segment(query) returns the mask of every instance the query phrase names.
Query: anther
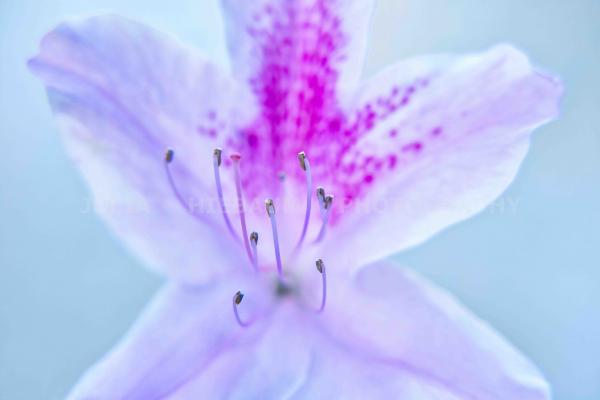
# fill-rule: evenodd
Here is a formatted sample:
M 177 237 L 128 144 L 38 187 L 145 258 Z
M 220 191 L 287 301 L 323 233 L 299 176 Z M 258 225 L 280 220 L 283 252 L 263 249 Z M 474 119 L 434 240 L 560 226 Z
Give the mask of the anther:
M 322 259 L 317 259 L 316 262 L 316 267 L 319 273 L 321 273 L 322 277 L 322 298 L 320 307 L 317 312 L 319 313 L 323 311 L 326 303 L 327 290 L 326 279 L 326 270 L 325 265 Z
M 319 202 L 322 205 L 324 201 L 325 197 L 325 191 L 323 187 L 317 187 L 316 191 L 316 195 Z
M 244 296 L 244 294 L 239 291 L 234 295 L 234 301 L 236 305 L 239 305 L 241 302 Z
M 250 244 L 252 248 L 253 258 L 253 265 L 256 270 L 258 270 L 257 246 L 258 241 L 258 237 L 259 237 L 257 232 L 252 232 L 250 235 Z
M 221 166 L 222 158 L 222 149 L 218 148 L 215 148 L 213 152 L 213 157 L 217 167 L 219 167 Z
M 173 162 L 174 158 L 174 151 L 171 149 L 167 149 L 165 154 L 164 161 L 165 170 L 167 177 L 169 185 L 176 198 L 182 207 L 192 216 L 198 220 L 206 224 L 207 220 L 200 215 L 194 212 L 190 206 L 183 198 L 181 194 L 178 190 L 172 175 L 171 170 L 169 166 Z
M 234 154 L 230 156 L 230 157 L 233 162 L 233 166 L 235 179 L 236 193 L 237 193 L 238 209 L 240 217 L 240 222 L 242 231 L 242 235 L 244 240 L 244 245 L 249 259 L 253 266 L 254 266 L 252 253 L 249 242 L 249 237 L 247 232 L 247 228 L 243 203 L 241 181 L 240 177 L 239 162 L 242 157 L 238 154 Z
M 246 327 L 250 325 L 250 324 L 251 323 L 242 321 L 242 320 L 239 315 L 238 308 L 237 306 L 241 303 L 244 296 L 243 292 L 238 291 L 233 297 L 233 303 L 232 301 L 234 315 L 237 322 L 241 327 Z
M 224 200 L 223 193 L 220 176 L 220 167 L 222 160 L 222 150 L 219 148 L 215 148 L 213 152 L 213 165 L 215 184 L 216 186 L 219 204 L 225 223 L 229 231 L 236 240 L 239 240 L 237 235 L 234 230 L 226 210 Z
M 305 171 L 307 170 L 306 161 L 306 156 L 304 152 L 303 151 L 299 153 L 298 154 L 298 158 L 300 165 L 301 168 Z
M 275 213 L 275 209 L 272 198 L 265 201 L 265 206 L 266 210 L 271 222 L 273 239 L 274 243 L 274 249 L 276 258 L 277 266 L 277 270 L 279 278 L 281 279 L 283 278 L 282 265 L 279 244 L 276 221 Z
M 332 205 L 334 197 L 332 195 L 328 195 L 324 197 L 323 204 L 323 219 L 321 228 L 315 242 L 320 242 L 325 236 L 329 218 L 331 213 Z
M 327 195 L 324 200 L 324 206 L 325 210 L 329 210 L 331 207 L 333 200 L 333 195 Z
M 173 161 L 174 155 L 174 151 L 172 149 L 168 149 L 166 152 L 165 156 L 165 160 L 167 163 L 171 163 Z
M 300 152 L 298 155 L 298 159 L 301 167 L 305 172 L 306 178 L 307 193 L 306 200 L 306 209 L 304 221 L 300 237 L 296 246 L 296 249 L 300 248 L 305 238 L 307 231 L 308 226 L 310 219 L 311 210 L 312 188 L 312 177 L 310 168 L 310 164 L 304 152 Z

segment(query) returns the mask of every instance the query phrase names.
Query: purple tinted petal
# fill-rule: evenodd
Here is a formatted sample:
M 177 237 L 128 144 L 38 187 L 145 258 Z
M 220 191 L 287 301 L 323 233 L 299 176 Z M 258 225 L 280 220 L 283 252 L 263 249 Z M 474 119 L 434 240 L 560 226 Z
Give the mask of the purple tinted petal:
M 419 386 L 424 385 L 449 393 L 461 399 L 549 399 L 549 388 L 539 371 L 510 344 L 446 293 L 408 271 L 390 263 L 381 262 L 369 266 L 359 272 L 353 284 L 348 285 L 331 280 L 331 295 L 323 320 L 326 331 L 345 348 L 368 360 L 382 364 L 384 371 L 393 368 L 414 377 Z M 438 398 L 432 395 L 423 398 Z
M 243 102 L 244 93 L 215 66 L 207 62 L 193 50 L 185 47 L 169 37 L 137 23 L 114 16 L 103 16 L 63 23 L 44 38 L 38 55 L 29 62 L 30 68 L 46 85 L 52 107 L 63 129 L 66 145 L 92 189 L 96 210 L 120 236 L 151 266 L 182 279 L 203 281 L 216 271 L 224 271 L 239 263 L 240 252 L 235 251 L 220 216 L 212 174 L 212 148 L 223 143 L 235 128 L 231 121 L 243 121 L 245 113 L 235 109 Z M 175 149 L 175 159 L 172 164 L 174 179 L 183 197 L 201 216 L 198 220 L 192 217 L 181 207 L 168 183 L 164 167 L 164 155 L 167 148 Z
M 257 340 L 260 329 L 241 329 L 236 323 L 231 312 L 231 299 L 233 288 L 222 285 L 212 285 L 197 288 L 177 286 L 172 284 L 163 288 L 139 320 L 127 335 L 112 351 L 88 371 L 71 393 L 69 398 L 74 400 L 85 399 L 138 399 L 142 400 L 162 398 L 180 389 L 223 354 L 239 347 L 249 347 L 252 342 Z
M 358 82 L 362 71 L 366 50 L 369 23 L 373 7 L 373 0 L 256 0 L 251 2 L 243 0 L 222 0 L 228 36 L 228 46 L 233 62 L 233 70 L 239 78 L 244 80 L 257 78 L 275 66 L 295 68 L 302 67 L 305 72 L 314 71 L 315 67 L 332 70 L 337 81 L 342 89 L 353 89 Z
M 439 57 L 419 58 L 401 63 L 369 81 L 359 93 L 356 102 L 362 104 L 363 128 L 355 132 L 354 142 L 344 153 L 331 183 L 336 189 L 338 208 L 334 207 L 334 223 L 338 223 L 335 248 L 342 244 L 353 251 L 332 254 L 343 265 L 358 266 L 420 243 L 447 226 L 471 216 L 481 210 L 501 193 L 513 179 L 528 149 L 530 134 L 534 129 L 556 117 L 562 88 L 559 82 L 534 70 L 523 54 L 508 46 L 500 46 L 480 55 L 464 57 Z
M 228 32 L 228 41 L 236 76 L 252 90 L 259 112 L 257 118 L 241 130 L 238 138 L 232 145 L 253 164 L 252 171 L 242 170 L 245 192 L 251 199 L 276 196 L 280 189 L 278 173 L 283 172 L 300 183 L 304 178 L 297 167 L 296 153 L 305 149 L 309 158 L 324 158 L 327 154 L 326 144 L 335 140 L 336 130 L 330 127 L 339 126 L 344 116 L 340 103 L 343 99 L 343 93 L 354 91 L 362 68 L 366 45 L 368 24 L 373 0 L 302 0 L 298 1 L 276 0 L 223 0 Z M 319 163 L 315 164 L 317 174 L 321 169 Z
M 254 341 L 251 345 L 236 348 L 223 354 L 193 379 L 172 395 L 172 399 L 199 399 L 203 398 L 226 399 L 282 399 L 287 398 L 301 387 L 309 377 L 313 354 L 311 350 L 312 343 L 310 325 L 302 322 L 301 318 L 292 307 L 283 306 L 272 319 L 270 326 L 264 330 L 259 340 Z

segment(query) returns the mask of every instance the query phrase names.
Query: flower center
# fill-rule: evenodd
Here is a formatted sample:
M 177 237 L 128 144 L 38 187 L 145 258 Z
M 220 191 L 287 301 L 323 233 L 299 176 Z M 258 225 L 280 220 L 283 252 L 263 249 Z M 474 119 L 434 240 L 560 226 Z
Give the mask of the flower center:
M 230 157 L 233 168 L 240 228 L 243 245 L 251 267 L 256 273 L 263 273 L 259 268 L 258 257 L 258 233 L 253 231 L 249 235 L 243 198 L 243 189 L 240 177 L 240 166 L 241 154 L 233 153 Z M 274 295 L 278 298 L 288 297 L 297 290 L 286 279 L 281 254 L 275 205 L 273 199 L 268 198 L 265 202 L 266 213 L 270 221 L 277 274 L 277 284 Z M 305 172 L 306 192 L 306 207 L 300 235 L 291 256 L 296 255 L 301 249 L 306 240 L 310 221 L 312 206 L 313 185 L 310 164 L 308 158 L 304 152 L 299 152 L 298 157 L 300 168 Z M 220 168 L 222 164 L 223 151 L 218 148 L 213 151 L 213 164 L 215 185 L 220 212 L 227 229 L 237 245 L 240 245 L 240 239 L 228 215 L 224 200 L 223 188 L 221 181 Z M 165 168 L 168 182 L 177 200 L 188 213 L 203 223 L 209 222 L 207 216 L 196 212 L 184 200 L 178 189 L 170 167 L 174 159 L 174 150 L 168 149 L 165 156 Z M 333 195 L 327 195 L 322 187 L 318 187 L 315 192 L 320 210 L 321 226 L 313 243 L 319 243 L 325 236 L 333 201 Z M 325 265 L 322 260 L 318 259 L 315 266 L 322 277 L 322 291 L 320 307 L 316 311 L 320 313 L 325 308 L 327 290 Z M 233 308 L 236 321 L 244 328 L 252 323 L 245 321 L 239 316 L 238 307 L 242 301 L 244 294 L 238 291 L 233 298 Z

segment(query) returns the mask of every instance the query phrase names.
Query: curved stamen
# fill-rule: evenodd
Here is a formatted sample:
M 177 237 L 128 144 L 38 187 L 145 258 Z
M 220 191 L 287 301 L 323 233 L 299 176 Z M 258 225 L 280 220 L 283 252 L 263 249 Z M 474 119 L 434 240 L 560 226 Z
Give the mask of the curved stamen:
M 190 206 L 183 198 L 181 194 L 178 190 L 173 177 L 169 166 L 174 159 L 174 152 L 172 149 L 168 149 L 165 154 L 164 162 L 167 178 L 172 191 L 180 204 L 189 214 L 198 220 L 202 222 L 207 222 L 204 217 L 194 212 L 194 211 Z
M 333 197 L 332 195 L 326 195 L 323 202 L 324 203 L 324 207 L 323 205 L 324 210 L 323 219 L 321 228 L 315 242 L 316 243 L 320 242 L 324 237 L 326 233 L 326 230 L 331 212 Z
M 220 176 L 220 167 L 222 159 L 222 149 L 216 148 L 213 153 L 213 162 L 214 176 L 218 197 L 219 203 L 224 220 L 227 227 L 229 231 L 236 240 L 239 240 L 238 236 L 235 232 L 228 216 L 225 206 Z
M 250 243 L 252 248 L 253 258 L 253 265 L 256 271 L 258 269 L 257 246 L 258 240 L 258 233 L 253 231 L 250 235 Z
M 233 310 L 235 318 L 237 322 L 240 326 L 244 328 L 249 326 L 252 322 L 246 322 L 241 319 L 238 311 L 238 307 L 237 307 L 241 302 L 244 296 L 244 294 L 239 291 L 234 295 L 232 305 L 233 303 Z
M 326 275 L 326 270 L 324 262 L 320 259 L 316 259 L 316 266 L 317 270 L 321 273 L 322 277 L 322 298 L 320 307 L 317 312 L 320 313 L 323 311 L 326 303 L 327 292 Z
M 233 162 L 236 189 L 238 205 L 238 209 L 240 217 L 240 221 L 245 248 L 249 259 L 252 264 L 253 258 L 249 242 L 249 237 L 247 233 L 247 228 L 246 224 L 244 208 L 242 196 L 241 180 L 240 178 L 239 163 L 241 156 L 237 154 L 230 155 L 230 157 Z
M 279 242 L 276 223 L 275 214 L 275 209 L 272 198 L 265 201 L 266 210 L 271 222 L 273 239 L 274 243 L 274 247 L 277 265 L 277 269 L 280 280 L 283 278 L 282 265 L 280 253 Z
M 316 192 L 316 196 L 319 203 L 321 217 L 324 218 L 325 208 L 324 210 L 325 191 L 323 187 L 317 187 Z
M 311 210 L 312 188 L 312 177 L 309 162 L 304 152 L 300 152 L 298 155 L 300 166 L 305 172 L 306 176 L 307 193 L 306 206 L 306 211 L 302 231 L 298 242 L 295 248 L 299 248 L 302 244 L 305 238 L 310 218 Z

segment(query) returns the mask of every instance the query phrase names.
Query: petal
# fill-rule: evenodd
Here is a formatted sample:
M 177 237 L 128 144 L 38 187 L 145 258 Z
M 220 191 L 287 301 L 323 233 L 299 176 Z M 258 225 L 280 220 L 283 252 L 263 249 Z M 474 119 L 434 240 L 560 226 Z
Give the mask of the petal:
M 536 368 L 511 345 L 488 326 L 464 308 L 448 294 L 410 272 L 391 263 L 381 262 L 369 266 L 357 273 L 354 284 L 336 284 L 332 278 L 331 297 L 322 321 L 325 329 L 341 346 L 365 357 L 413 376 L 420 383 L 463 399 L 549 399 L 549 389 L 544 379 Z M 423 398 L 438 398 L 431 396 Z
M 238 400 L 253 399 L 285 399 L 302 387 L 309 377 L 313 354 L 311 350 L 312 342 L 310 332 L 291 308 L 283 306 L 271 319 L 271 323 L 262 333 L 259 339 L 248 345 L 237 347 L 223 354 L 193 379 L 172 395 L 168 399 L 198 399 L 202 398 Z
M 171 38 L 137 23 L 115 16 L 101 16 L 64 23 L 46 35 L 41 44 L 40 53 L 28 63 L 30 68 L 46 85 L 51 105 L 62 127 L 66 144 L 92 190 L 96 209 L 116 233 L 150 265 L 179 278 L 200 281 L 207 279 L 215 271 L 223 271 L 238 263 L 240 253 L 221 238 L 229 239 L 218 211 L 212 173 L 212 149 L 222 143 L 235 127 L 230 121 L 243 121 L 245 112 L 234 107 L 244 98 L 244 93 L 215 66 L 207 62 L 195 51 L 183 46 Z M 167 148 L 175 149 L 175 160 L 172 164 L 174 178 L 183 198 L 196 200 L 198 220 L 191 217 L 177 201 L 166 177 L 164 166 L 164 155 Z
M 340 159 L 332 184 L 338 197 L 335 222 L 339 224 L 332 249 L 336 249 L 342 244 L 353 251 L 332 253 L 340 265 L 356 266 L 373 261 L 422 242 L 445 227 L 469 217 L 481 210 L 501 193 L 512 181 L 527 151 L 531 132 L 556 116 L 562 88 L 559 82 L 534 70 L 523 54 L 508 46 L 500 46 L 480 55 L 461 57 L 441 57 L 418 58 L 401 63 L 369 81 L 358 93 L 356 103 L 363 105 L 358 110 L 354 130 L 349 133 L 354 142 Z
M 290 66 L 295 66 L 310 70 L 312 65 L 331 68 L 335 73 L 336 80 L 341 87 L 350 90 L 358 84 L 365 59 L 369 24 L 374 2 L 373 0 L 301 0 L 297 1 L 279 0 L 221 0 L 224 10 L 229 51 L 232 58 L 232 66 L 235 73 L 241 80 L 256 78 L 268 68 Z
M 248 346 L 259 337 L 260 329 L 243 330 L 236 324 L 231 311 L 233 288 L 226 285 L 211 285 L 204 287 L 188 287 L 169 284 L 161 290 L 136 324 L 114 349 L 87 372 L 70 394 L 69 399 L 149 399 L 161 398 L 176 391 L 208 366 L 219 356 L 240 346 Z
M 293 183 L 291 187 L 302 185 L 303 178 L 296 157 L 299 151 L 305 151 L 312 158 L 322 157 L 328 153 L 321 143 L 336 140 L 330 126 L 337 126 L 343 118 L 342 102 L 345 98 L 344 93 L 355 91 L 363 64 L 367 38 L 367 33 L 373 0 L 254 0 L 223 0 L 230 52 L 235 76 L 252 90 L 259 113 L 251 123 L 241 129 L 232 145 L 248 159 L 253 168 L 242 171 L 245 192 L 251 200 L 282 196 L 291 189 L 283 188 L 278 177 L 283 171 Z

